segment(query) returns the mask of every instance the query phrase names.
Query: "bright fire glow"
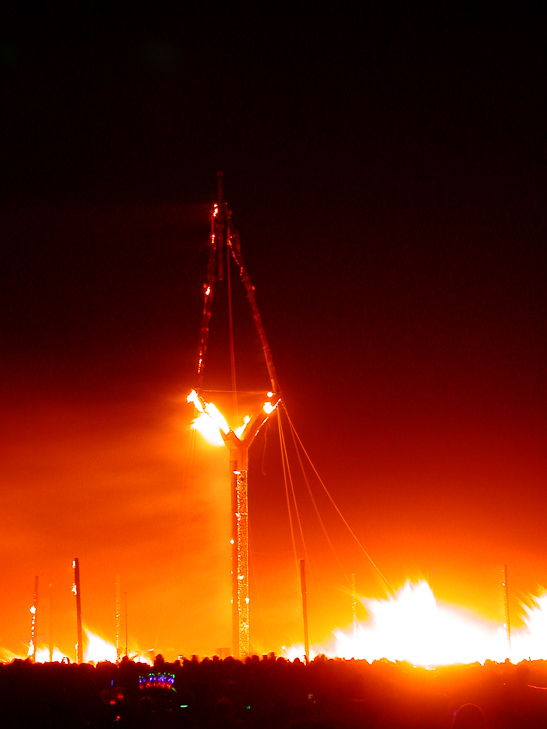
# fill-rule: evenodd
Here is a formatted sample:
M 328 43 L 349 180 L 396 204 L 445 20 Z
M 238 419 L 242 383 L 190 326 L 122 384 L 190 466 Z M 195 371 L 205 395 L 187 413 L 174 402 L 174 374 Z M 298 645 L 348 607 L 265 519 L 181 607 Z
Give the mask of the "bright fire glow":
M 50 661 L 50 655 L 49 648 L 45 647 L 42 647 L 37 650 L 36 657 L 36 663 L 45 663 Z M 57 648 L 58 647 L 54 647 L 52 653 L 52 662 L 61 662 L 68 657 Z
M 220 432 L 228 433 L 230 429 L 226 420 L 222 414 L 213 403 L 207 403 L 200 398 L 194 389 L 187 397 L 187 402 L 192 403 L 201 415 L 192 422 L 192 427 L 198 431 L 206 440 L 214 445 L 223 445 L 223 441 Z
M 191 427 L 197 431 L 209 444 L 220 446 L 224 445 L 220 430 L 214 421 L 205 413 L 201 413 L 198 417 L 193 420 Z
M 115 663 L 117 658 L 115 645 L 103 638 L 87 629 L 85 629 L 87 639 L 84 652 L 84 661 L 96 663 L 102 661 L 107 661 Z
M 84 653 L 84 662 L 89 663 L 96 663 L 104 661 L 115 663 L 117 658 L 115 645 L 106 639 L 94 633 L 85 627 L 86 643 Z M 23 659 L 32 656 L 32 641 L 26 656 L 18 655 L 0 648 L 0 662 L 8 662 L 19 659 Z M 138 650 L 128 652 L 128 658 L 134 661 L 153 666 L 153 661 L 149 654 Z M 49 647 L 45 646 L 37 647 L 35 663 L 45 663 L 50 662 L 50 652 Z M 59 648 L 54 647 L 52 651 L 52 662 L 74 661 L 74 658 L 66 655 Z
M 90 629 L 84 628 L 87 639 L 84 654 L 84 661 L 90 663 L 97 663 L 101 661 L 108 661 L 112 663 L 116 663 L 116 648 L 114 644 L 89 630 Z M 128 652 L 128 657 L 132 660 L 152 666 L 154 662 L 149 655 L 138 650 Z
M 187 402 L 193 403 L 196 409 L 200 414 L 196 417 L 192 423 L 192 428 L 198 431 L 206 441 L 213 445 L 223 446 L 224 442 L 221 433 L 227 434 L 230 430 L 228 423 L 223 415 L 213 403 L 208 403 L 198 396 L 195 390 L 192 390 L 187 397 Z M 248 425 L 251 420 L 251 416 L 247 415 L 243 419 L 243 424 L 233 430 L 234 434 L 240 439 L 242 438 Z M 266 401 L 263 406 L 265 414 L 269 414 L 275 409 L 276 405 Z
M 365 659 L 369 662 L 376 660 L 407 661 L 413 665 L 434 666 L 457 664 L 483 663 L 487 660 L 502 662 L 508 658 L 515 664 L 525 660 L 547 660 L 547 592 L 529 599 L 528 605 L 522 605 L 524 626 L 511 632 L 511 647 L 503 627 L 472 616 L 465 610 L 437 601 L 429 585 L 424 581 L 413 583 L 409 581 L 392 596 L 386 599 L 362 599 L 370 618 L 353 629 L 334 631 L 332 640 L 327 647 L 315 645 L 310 650 L 310 658 L 323 654 L 329 657 Z M 116 661 L 116 649 L 114 644 L 85 628 L 86 640 L 84 662 Z M 284 655 L 291 660 L 304 657 L 303 645 L 295 645 L 284 650 Z M 128 657 L 132 660 L 153 665 L 151 654 L 131 650 Z M 49 647 L 41 646 L 36 651 L 36 663 L 50 662 Z M 27 658 L 0 648 L 0 661 L 5 662 Z M 57 648 L 53 648 L 53 661 L 60 662 L 68 657 Z
M 370 624 L 358 625 L 355 636 L 351 633 L 336 632 L 336 653 L 341 657 L 354 657 L 375 660 L 383 658 L 394 661 L 403 660 L 416 665 L 440 665 L 479 662 L 483 663 L 487 659 L 503 661 L 507 655 L 508 647 L 507 637 L 502 627 L 488 624 L 473 617 L 462 610 L 450 606 L 439 604 L 426 581 L 415 583 L 407 582 L 394 596 L 384 600 L 367 599 L 363 602 L 370 616 Z
M 510 647 L 505 627 L 476 618 L 462 609 L 438 602 L 426 581 L 414 583 L 409 581 L 393 596 L 386 599 L 362 599 L 369 614 L 369 620 L 345 631 L 334 630 L 334 639 L 328 648 L 316 646 L 310 650 L 310 659 L 321 653 L 330 657 L 365 659 L 370 662 L 384 658 L 393 661 L 406 661 L 414 665 L 435 666 L 456 664 L 483 663 L 487 660 L 502 662 L 508 657 L 514 664 L 527 659 L 547 660 L 547 593 L 531 600 L 531 606 L 522 605 L 525 615 L 523 628 L 512 631 Z M 290 660 L 304 655 L 303 645 L 295 645 L 284 652 Z
M 229 425 L 224 417 L 213 403 L 207 403 L 205 409 L 205 413 L 214 421 L 218 428 L 226 434 L 229 432 Z
M 511 632 L 511 658 L 516 662 L 529 658 L 533 660 L 547 660 L 547 592 L 544 591 L 542 595 L 532 598 L 530 606 L 522 604 L 524 614 L 524 627 L 520 630 Z
M 235 433 L 238 438 L 241 438 L 247 426 L 251 419 L 250 416 L 246 415 L 243 420 L 243 424 L 234 430 Z

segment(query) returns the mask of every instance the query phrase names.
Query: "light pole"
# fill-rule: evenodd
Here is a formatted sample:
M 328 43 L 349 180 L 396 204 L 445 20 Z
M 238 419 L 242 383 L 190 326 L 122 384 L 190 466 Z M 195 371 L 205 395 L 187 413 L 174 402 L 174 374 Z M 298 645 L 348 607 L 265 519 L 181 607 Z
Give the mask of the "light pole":
M 76 598 L 77 637 L 76 650 L 76 659 L 78 664 L 83 663 L 83 638 L 82 625 L 81 602 L 80 575 L 79 558 L 74 558 L 73 563 L 74 577 L 73 592 Z

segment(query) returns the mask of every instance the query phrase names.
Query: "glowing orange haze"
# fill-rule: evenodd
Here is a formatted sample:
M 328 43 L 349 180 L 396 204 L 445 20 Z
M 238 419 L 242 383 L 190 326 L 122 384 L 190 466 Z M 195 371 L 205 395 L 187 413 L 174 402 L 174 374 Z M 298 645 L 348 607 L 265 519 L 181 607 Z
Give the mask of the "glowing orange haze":
M 212 652 L 225 645 L 229 630 L 229 573 L 228 528 L 223 527 L 229 497 L 217 493 L 217 483 L 225 474 L 224 454 L 205 454 L 199 467 L 199 480 L 190 469 L 189 409 L 182 398 L 170 396 L 147 401 L 142 398 L 109 405 L 84 403 L 68 406 L 42 398 L 25 411 L 21 408 L 11 411 L 9 449 L 4 442 L 3 475 L 8 487 L 2 491 L 2 504 L 5 523 L 2 538 L 3 560 L 1 570 L 4 600 L 0 608 L 0 645 L 18 655 L 30 636 L 30 612 L 35 574 L 40 578 L 37 628 L 39 645 L 48 644 L 49 632 L 62 653 L 73 658 L 76 635 L 74 598 L 71 591 L 73 557 L 80 557 L 83 622 L 95 632 L 114 641 L 116 628 L 115 609 L 117 576 L 127 604 L 129 648 L 158 649 L 171 656 L 182 652 Z M 125 608 L 122 600 L 123 628 L 125 633 Z M 194 456 L 200 459 L 199 443 Z
M 393 597 L 386 600 L 364 599 L 370 617 L 369 623 L 356 623 L 349 631 L 335 631 L 333 640 L 324 646 L 312 646 L 311 655 L 326 654 L 333 657 L 365 659 L 370 662 L 386 658 L 393 661 L 406 661 L 414 665 L 433 666 L 479 662 L 483 663 L 487 660 L 502 662 L 509 658 L 515 663 L 527 659 L 547 659 L 547 594 L 537 598 L 533 607 L 526 609 L 526 626 L 514 632 L 510 642 L 505 629 L 470 615 L 459 609 L 446 605 L 438 604 L 428 584 L 422 581 L 417 583 L 408 582 Z M 86 645 L 84 660 L 88 662 L 108 661 L 116 663 L 118 652 L 115 645 L 86 629 Z M 290 660 L 304 655 L 303 645 L 285 647 L 284 653 Z M 133 650 L 129 656 L 135 660 L 152 664 L 153 657 Z M 35 657 L 39 663 L 50 660 L 49 650 L 42 646 Z M 64 654 L 56 647 L 52 660 L 63 660 Z M 9 660 L 17 656 L 4 651 L 3 660 Z
M 4 487 L 0 498 L 5 525 L 1 537 L 3 558 L 0 571 L 4 599 L 0 607 L 0 645 L 11 655 L 25 655 L 30 637 L 30 612 L 35 574 L 40 578 L 37 630 L 39 647 L 48 646 L 49 634 L 61 653 L 74 659 L 76 634 L 74 597 L 71 592 L 73 558 L 79 556 L 82 580 L 82 607 L 84 626 L 107 642 L 110 658 L 116 634 L 116 581 L 119 576 L 122 595 L 127 601 L 128 652 L 160 653 L 170 660 L 181 654 L 211 655 L 230 648 L 230 503 L 227 448 L 211 448 L 189 428 L 193 412 L 179 385 L 169 383 L 158 397 L 159 387 L 107 402 L 71 398 L 70 404 L 36 393 L 6 409 L 4 421 L 9 423 L 2 454 Z M 370 468 L 367 509 L 381 524 L 376 533 L 370 530 L 366 545 L 397 587 L 409 576 L 418 577 L 433 543 L 445 568 L 431 575 L 439 608 L 425 586 L 405 587 L 396 600 L 385 601 L 385 590 L 364 558 L 332 519 L 327 525 L 342 559 L 356 566 L 358 593 L 370 596 L 358 610 L 360 625 L 355 634 L 334 629 L 352 626 L 351 597 L 335 562 L 317 534 L 308 540 L 310 634 L 314 650 L 343 656 L 407 658 L 417 663 L 504 657 L 503 613 L 500 569 L 492 555 L 499 553 L 497 544 L 488 551 L 487 536 L 468 539 L 474 524 L 447 539 L 447 524 L 423 515 L 423 522 L 413 522 L 401 504 L 402 516 L 381 516 L 387 502 L 373 485 L 376 474 Z M 301 595 L 288 531 L 282 481 L 270 467 L 262 468 L 259 441 L 253 449 L 258 460 L 250 463 L 251 557 L 251 639 L 254 652 L 289 650 L 302 641 Z M 546 655 L 544 598 L 527 614 L 512 594 L 513 656 Z M 526 554 L 526 580 L 521 572 L 519 585 L 529 584 L 542 565 L 540 557 Z M 443 646 L 441 637 L 470 634 L 476 655 L 465 653 L 463 637 L 451 648 Z M 454 611 L 464 605 L 488 622 L 479 625 Z M 126 610 L 122 598 L 120 640 L 125 650 Z M 479 543 L 484 547 L 484 562 L 476 558 Z M 523 600 L 533 587 L 517 594 Z M 276 440 L 269 434 L 268 447 Z

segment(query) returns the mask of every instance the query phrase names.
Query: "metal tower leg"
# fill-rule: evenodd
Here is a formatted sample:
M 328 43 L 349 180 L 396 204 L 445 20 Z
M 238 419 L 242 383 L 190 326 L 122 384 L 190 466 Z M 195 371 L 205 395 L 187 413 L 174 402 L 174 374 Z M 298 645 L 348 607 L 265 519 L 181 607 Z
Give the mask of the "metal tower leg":
M 249 549 L 248 526 L 248 474 L 247 470 L 240 469 L 237 461 L 231 461 L 230 466 L 232 478 L 232 607 L 233 649 L 234 657 L 241 658 L 249 655 L 250 651 L 249 624 Z

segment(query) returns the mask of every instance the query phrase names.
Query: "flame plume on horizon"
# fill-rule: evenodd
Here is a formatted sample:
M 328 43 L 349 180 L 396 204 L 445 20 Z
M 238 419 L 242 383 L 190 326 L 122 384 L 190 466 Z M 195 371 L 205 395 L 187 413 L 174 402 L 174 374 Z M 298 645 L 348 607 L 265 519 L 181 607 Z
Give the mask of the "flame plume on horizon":
M 510 646 L 505 628 L 477 617 L 458 607 L 438 602 L 427 581 L 407 582 L 394 595 L 384 599 L 360 598 L 369 615 L 369 620 L 358 624 L 355 630 L 334 630 L 332 643 L 326 648 L 315 646 L 311 653 L 311 658 L 321 654 L 331 657 L 350 659 L 404 661 L 413 665 L 428 666 L 479 663 L 483 664 L 487 661 L 503 662 L 508 658 L 513 664 L 526 660 L 547 660 L 547 592 L 530 599 L 531 606 L 522 604 L 524 628 L 512 631 Z M 285 651 L 285 655 L 291 660 L 304 654 L 303 646 L 297 645 Z
M 489 660 L 500 663 L 508 659 L 515 664 L 525 660 L 547 660 L 547 591 L 530 599 L 528 605 L 522 604 L 524 627 L 512 631 L 510 644 L 504 627 L 472 615 L 464 609 L 438 601 L 427 581 L 413 582 L 409 580 L 394 595 L 384 599 L 360 598 L 369 615 L 368 620 L 346 630 L 333 630 L 333 639 L 327 647 L 311 646 L 310 659 L 320 655 L 335 658 L 365 660 L 370 663 L 376 660 L 403 661 L 413 665 L 430 667 L 457 664 L 484 663 Z M 87 638 L 84 659 L 86 663 L 116 662 L 115 644 L 85 628 Z M 282 651 L 290 661 L 304 655 L 303 645 L 294 645 Z M 130 659 L 153 665 L 150 654 L 132 651 Z M 49 661 L 49 648 L 41 646 L 36 652 L 36 662 L 44 663 Z M 7 662 L 28 657 L 16 655 L 0 648 L 0 661 Z M 53 649 L 53 661 L 61 661 L 68 657 L 57 648 Z

